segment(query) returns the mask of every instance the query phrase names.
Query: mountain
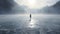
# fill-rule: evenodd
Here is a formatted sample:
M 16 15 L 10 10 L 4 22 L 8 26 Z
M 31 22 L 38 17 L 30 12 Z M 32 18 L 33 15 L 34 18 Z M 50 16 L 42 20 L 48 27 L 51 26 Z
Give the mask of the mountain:
M 52 6 L 59 9 L 60 9 L 60 1 L 59 1 L 54 5 Z
M 43 13 L 50 14 L 60 14 L 60 1 L 58 1 L 58 3 L 57 1 L 55 5 L 54 3 L 54 5 L 49 7 L 50 6 L 47 6 L 42 9 Z
M 56 9 L 58 14 L 60 14 L 60 1 L 58 2 L 54 5 L 52 7 Z
M 21 13 L 19 14 L 26 12 L 24 10 L 24 6 L 21 6 L 17 4 L 14 0 L 0 0 L 0 14 L 12 14 Z

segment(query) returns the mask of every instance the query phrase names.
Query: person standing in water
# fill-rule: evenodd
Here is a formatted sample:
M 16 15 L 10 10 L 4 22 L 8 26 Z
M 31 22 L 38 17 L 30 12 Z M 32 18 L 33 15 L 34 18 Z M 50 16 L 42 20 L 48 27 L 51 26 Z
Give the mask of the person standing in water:
M 31 22 L 31 17 L 32 17 L 30 13 L 30 20 Z

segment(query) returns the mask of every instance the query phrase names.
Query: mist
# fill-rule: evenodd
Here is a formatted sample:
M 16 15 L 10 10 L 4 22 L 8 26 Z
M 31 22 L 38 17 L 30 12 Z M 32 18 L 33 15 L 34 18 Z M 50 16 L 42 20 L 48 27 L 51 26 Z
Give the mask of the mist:
M 26 3 L 22 2 L 22 0 L 18 1 L 17 0 L 0 0 L 0 34 L 60 34 L 60 0 L 47 0 L 45 1 L 45 0 L 38 0 L 38 2 L 44 3 L 43 2 L 46 2 L 46 4 L 43 4 L 43 6 L 40 6 L 40 4 L 39 5 L 37 4 L 37 5 L 32 2 L 33 4 L 32 4 L 33 6 L 30 5 L 28 4 L 27 6 Z M 21 2 L 24 4 L 22 5 Z M 36 6 L 34 6 L 35 4 Z M 38 6 L 38 8 L 36 8 Z M 25 1 L 25 0 L 24 0 Z M 27 0 L 26 0 L 27 1 Z M 37 1 L 37 0 L 36 1 Z M 42 1 L 42 2 L 41 1 Z M 31 3 L 31 2 L 30 3 Z M 33 4 L 34 4 L 34 5 Z M 34 6 L 34 7 L 33 7 Z M 31 8 L 30 8 L 31 7 Z M 41 8 L 42 7 L 42 8 Z

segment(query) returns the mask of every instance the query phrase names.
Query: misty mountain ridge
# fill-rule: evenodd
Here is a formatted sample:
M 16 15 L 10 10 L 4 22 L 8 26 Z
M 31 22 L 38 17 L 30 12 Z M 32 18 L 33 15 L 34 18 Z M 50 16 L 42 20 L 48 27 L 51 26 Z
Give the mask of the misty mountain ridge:
M 60 14 L 60 1 L 57 2 L 57 3 L 52 6 L 48 7 L 50 6 L 47 6 L 42 9 L 43 13 L 52 14 Z
M 20 13 L 24 13 L 24 8 L 23 7 L 25 6 L 20 6 L 15 2 L 13 1 L 15 0 L 0 0 L 0 14 L 11 14 Z
M 28 13 L 26 12 L 28 11 L 29 12 L 27 8 L 26 6 L 22 6 L 18 5 L 15 1 L 14 3 L 14 0 L 0 0 L 0 14 L 23 14 Z M 58 3 L 57 1 L 55 5 L 54 3 L 54 5 L 49 7 L 49 6 L 44 7 L 40 9 L 30 9 L 31 13 L 35 14 L 33 13 L 37 14 L 35 13 L 39 14 L 41 13 L 44 14 L 60 14 L 60 1 L 58 1 Z M 27 11 L 26 11 L 25 9 L 27 9 Z

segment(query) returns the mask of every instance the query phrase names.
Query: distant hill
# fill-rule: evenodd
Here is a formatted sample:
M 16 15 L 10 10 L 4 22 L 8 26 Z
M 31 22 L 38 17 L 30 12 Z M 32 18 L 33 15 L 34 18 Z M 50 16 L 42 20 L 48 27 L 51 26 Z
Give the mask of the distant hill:
M 52 6 L 48 7 L 50 6 L 47 6 L 43 8 L 38 12 L 40 13 L 51 14 L 60 14 L 60 1 L 57 2 L 57 3 Z
M 54 5 L 52 6 L 59 9 L 60 7 L 60 1 L 59 1 Z
M 0 14 L 10 14 L 21 13 L 19 14 L 24 13 L 24 6 L 20 6 L 15 2 L 13 1 L 15 0 L 0 0 Z

